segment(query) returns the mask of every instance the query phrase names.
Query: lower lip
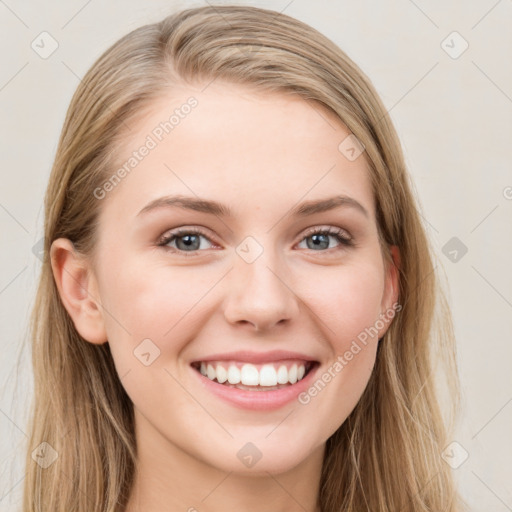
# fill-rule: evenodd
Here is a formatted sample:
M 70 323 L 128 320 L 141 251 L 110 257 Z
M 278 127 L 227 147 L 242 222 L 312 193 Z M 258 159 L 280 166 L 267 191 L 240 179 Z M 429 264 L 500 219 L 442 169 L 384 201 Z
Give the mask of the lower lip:
M 193 368 L 192 370 L 198 377 L 203 386 L 215 395 L 227 402 L 238 407 L 250 410 L 274 410 L 284 406 L 295 399 L 310 386 L 319 367 L 318 362 L 303 379 L 292 385 L 277 390 L 265 391 L 252 391 L 244 390 L 223 385 L 209 379 Z

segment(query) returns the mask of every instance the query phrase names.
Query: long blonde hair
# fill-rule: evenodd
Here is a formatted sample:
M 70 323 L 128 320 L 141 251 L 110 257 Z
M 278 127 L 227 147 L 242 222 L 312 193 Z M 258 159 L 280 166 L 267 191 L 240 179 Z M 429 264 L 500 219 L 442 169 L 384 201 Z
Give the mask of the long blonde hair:
M 459 395 L 454 336 L 449 309 L 438 280 L 433 254 L 419 216 L 398 138 L 384 106 L 368 78 L 336 45 L 308 25 L 278 12 L 247 6 L 210 6 L 183 10 L 157 23 L 140 27 L 120 39 L 97 60 L 76 89 L 66 116 L 45 198 L 44 259 L 31 320 L 32 356 L 35 389 L 24 488 L 23 511 L 82 512 L 123 512 L 133 483 L 137 455 L 132 404 L 117 375 L 108 344 L 89 344 L 78 334 L 59 297 L 49 258 L 50 244 L 59 237 L 71 239 L 77 250 L 89 255 L 94 247 L 100 203 L 92 192 L 111 176 L 118 146 L 137 118 L 164 90 L 180 82 L 210 81 L 217 78 L 233 83 L 251 85 L 263 90 L 296 95 L 332 111 L 364 146 L 372 183 L 384 258 L 390 262 L 389 247 L 394 244 L 400 249 L 399 296 L 402 307 L 379 344 L 376 365 L 366 389 L 354 410 L 327 442 L 319 498 L 322 512 L 408 512 L 431 511 L 459 512 L 466 508 L 457 491 L 450 468 L 440 456 L 449 441 L 458 411 Z M 57 459 L 46 468 L 34 461 L 31 451 L 41 446 Z M 444 383 L 445 411 L 441 406 L 440 382 Z

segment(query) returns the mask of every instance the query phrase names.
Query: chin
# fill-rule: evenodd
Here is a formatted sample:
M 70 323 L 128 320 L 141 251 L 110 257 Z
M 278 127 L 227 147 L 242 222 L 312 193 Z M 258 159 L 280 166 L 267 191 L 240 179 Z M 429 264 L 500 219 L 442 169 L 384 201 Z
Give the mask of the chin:
M 321 442 L 318 447 L 310 446 L 310 438 L 307 445 L 300 440 L 276 436 L 274 440 L 266 439 L 261 434 L 258 438 L 252 437 L 253 441 L 250 440 L 252 436 L 245 436 L 243 441 L 239 436 L 221 451 L 218 447 L 215 454 L 209 453 L 206 462 L 222 471 L 255 476 L 264 476 L 281 474 L 290 471 L 304 462 L 318 449 L 324 449 Z

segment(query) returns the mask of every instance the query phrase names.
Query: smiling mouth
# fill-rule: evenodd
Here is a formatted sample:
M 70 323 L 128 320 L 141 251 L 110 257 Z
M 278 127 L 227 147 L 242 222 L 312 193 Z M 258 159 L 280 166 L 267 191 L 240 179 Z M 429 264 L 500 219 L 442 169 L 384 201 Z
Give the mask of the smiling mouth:
M 210 380 L 223 386 L 252 391 L 267 391 L 276 390 L 292 386 L 303 379 L 318 363 L 313 361 L 297 360 L 287 360 L 261 364 L 255 364 L 236 361 L 210 361 L 204 362 L 198 361 L 191 364 L 194 369 Z

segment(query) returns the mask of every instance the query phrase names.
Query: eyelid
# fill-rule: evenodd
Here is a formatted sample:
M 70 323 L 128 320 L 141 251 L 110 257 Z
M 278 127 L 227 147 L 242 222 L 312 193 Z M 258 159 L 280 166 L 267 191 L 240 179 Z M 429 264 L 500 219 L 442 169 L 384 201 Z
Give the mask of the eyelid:
M 345 229 L 338 226 L 326 225 L 316 225 L 306 229 L 301 233 L 300 238 L 295 245 L 302 242 L 306 238 L 317 233 L 324 233 L 330 236 L 342 238 L 338 241 L 340 246 L 322 251 L 312 251 L 322 253 L 331 253 L 337 250 L 350 247 L 355 247 L 356 244 L 350 232 Z M 157 240 L 157 245 L 164 248 L 186 256 L 191 256 L 198 255 L 205 250 L 187 251 L 183 251 L 172 248 L 166 247 L 167 244 L 179 236 L 187 234 L 194 234 L 202 236 L 214 245 L 220 245 L 215 242 L 215 238 L 206 230 L 199 226 L 187 227 L 189 226 L 183 226 L 178 228 L 168 230 L 161 235 Z
M 332 235 L 337 234 L 344 237 L 347 241 L 351 240 L 352 242 L 353 238 L 350 232 L 344 228 L 336 226 L 328 225 L 319 225 L 306 229 L 306 231 L 302 233 L 300 241 L 301 241 L 306 237 L 312 234 L 319 232 L 326 232 Z
M 188 234 L 195 234 L 200 235 L 207 239 L 214 245 L 219 245 L 214 241 L 215 237 L 210 234 L 210 232 L 199 226 L 187 227 L 189 226 L 183 226 L 181 227 L 167 230 L 163 234 L 159 236 L 156 242 L 158 246 L 163 246 L 167 243 L 172 239 L 181 235 Z

